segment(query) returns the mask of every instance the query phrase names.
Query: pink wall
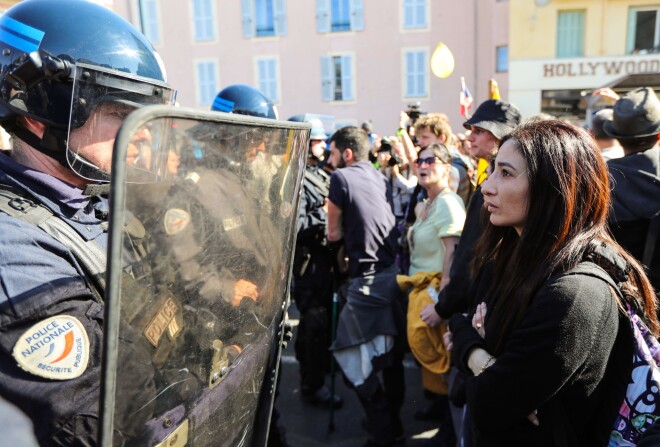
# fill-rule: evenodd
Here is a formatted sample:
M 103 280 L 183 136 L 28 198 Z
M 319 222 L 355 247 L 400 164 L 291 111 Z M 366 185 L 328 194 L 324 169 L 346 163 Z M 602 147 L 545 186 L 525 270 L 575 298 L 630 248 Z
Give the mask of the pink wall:
M 319 34 L 316 30 L 316 0 L 287 0 L 287 35 L 279 37 L 245 39 L 242 35 L 241 1 L 215 0 L 218 41 L 207 43 L 194 43 L 192 36 L 192 9 L 190 1 L 161 0 L 161 15 L 162 43 L 156 46 L 166 65 L 170 82 L 178 91 L 179 104 L 186 106 L 197 107 L 193 59 L 217 59 L 219 64 L 219 88 L 236 82 L 256 85 L 254 56 L 279 55 L 281 95 L 279 107 L 281 119 L 305 112 L 333 115 L 339 120 L 359 122 L 372 118 L 375 132 L 391 134 L 397 130 L 399 111 L 415 100 L 403 98 L 402 48 L 428 48 L 429 56 L 441 40 L 454 54 L 456 65 L 453 74 L 444 80 L 430 74 L 429 97 L 420 100 L 422 110 L 429 112 L 441 111 L 448 115 L 455 131 L 460 131 L 463 120 L 458 113 L 459 105 L 460 77 L 464 76 L 477 104 L 486 99 L 488 79 L 494 78 L 498 81 L 502 97 L 506 99 L 508 90 L 507 73 L 495 74 L 495 47 L 508 43 L 508 1 L 479 0 L 479 7 L 475 13 L 476 0 L 431 0 L 430 29 L 421 31 L 402 31 L 401 26 L 401 0 L 364 0 L 365 31 Z M 351 52 L 355 58 L 355 101 L 343 104 L 322 102 L 321 79 L 321 56 L 329 52 Z M 137 24 L 136 0 L 115 0 L 113 9 Z

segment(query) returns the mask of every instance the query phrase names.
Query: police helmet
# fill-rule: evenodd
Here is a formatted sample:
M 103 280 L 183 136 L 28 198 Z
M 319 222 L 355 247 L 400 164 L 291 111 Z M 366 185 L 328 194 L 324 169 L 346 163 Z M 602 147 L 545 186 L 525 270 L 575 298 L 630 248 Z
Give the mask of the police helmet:
M 26 0 L 15 5 L 0 16 L 0 123 L 6 130 L 36 149 L 57 160 L 84 178 L 97 181 L 110 179 L 107 174 L 77 153 L 77 149 L 68 145 L 71 132 L 85 125 L 97 107 L 111 107 L 118 116 L 144 104 L 172 104 L 175 99 L 175 93 L 166 82 L 166 76 L 162 61 L 149 42 L 129 23 L 105 7 L 88 1 L 72 0 Z M 45 124 L 45 132 L 41 138 L 21 126 L 18 119 L 21 115 Z
M 313 118 L 307 121 L 312 125 L 311 129 L 310 140 L 327 140 L 328 136 L 325 131 L 323 124 L 319 118 Z
M 235 84 L 226 87 L 219 92 L 213 102 L 211 110 L 216 111 L 247 115 L 272 119 L 277 119 L 277 114 L 276 109 L 272 101 L 261 92 L 253 87 L 242 84 Z

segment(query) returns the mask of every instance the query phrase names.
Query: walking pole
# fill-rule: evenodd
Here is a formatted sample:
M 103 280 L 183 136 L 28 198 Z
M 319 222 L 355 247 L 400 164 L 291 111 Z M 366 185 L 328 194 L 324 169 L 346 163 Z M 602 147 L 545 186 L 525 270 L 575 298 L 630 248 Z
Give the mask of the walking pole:
M 335 403 L 334 405 L 335 387 L 336 364 L 333 353 L 330 351 L 331 359 L 330 371 L 331 381 L 331 401 L 330 410 L 328 431 L 332 433 L 335 429 L 334 424 L 334 411 Z M 334 343 L 336 336 L 338 314 L 339 298 L 338 290 L 335 288 L 333 295 L 332 310 L 331 333 L 331 341 Z

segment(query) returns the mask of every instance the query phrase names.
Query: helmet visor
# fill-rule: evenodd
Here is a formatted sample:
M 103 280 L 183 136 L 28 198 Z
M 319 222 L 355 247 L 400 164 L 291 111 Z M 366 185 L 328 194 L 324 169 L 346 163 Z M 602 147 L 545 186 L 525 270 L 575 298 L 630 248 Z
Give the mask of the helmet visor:
M 71 169 L 83 178 L 93 181 L 109 181 L 113 146 L 117 131 L 128 114 L 138 108 L 146 105 L 161 104 L 174 104 L 175 92 L 165 84 L 148 79 L 103 70 L 83 64 L 77 64 L 74 69 L 71 110 L 67 141 L 67 161 Z M 161 171 L 161 162 L 167 159 L 166 145 L 168 132 L 164 129 L 154 129 L 146 127 L 140 132 L 136 133 L 133 144 L 128 147 L 127 162 L 131 168 L 130 182 L 148 182 L 153 180 Z

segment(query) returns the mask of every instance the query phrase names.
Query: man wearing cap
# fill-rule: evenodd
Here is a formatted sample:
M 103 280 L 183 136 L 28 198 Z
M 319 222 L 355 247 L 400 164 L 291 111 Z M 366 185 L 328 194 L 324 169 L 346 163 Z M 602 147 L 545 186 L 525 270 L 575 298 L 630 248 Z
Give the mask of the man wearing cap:
M 469 202 L 466 219 L 462 234 L 454 254 L 454 258 L 450 271 L 450 281 L 445 288 L 440 291 L 437 304 L 426 306 L 421 313 L 422 320 L 432 327 L 437 326 L 443 319 L 447 319 L 454 313 L 467 311 L 472 305 L 468 299 L 467 292 L 471 285 L 469 267 L 472 257 L 473 249 L 482 231 L 480 216 L 484 201 L 481 189 L 477 188 Z M 463 124 L 466 129 L 470 131 L 468 139 L 470 143 L 470 154 L 476 158 L 482 158 L 490 163 L 498 151 L 501 139 L 521 122 L 521 115 L 517 107 L 510 103 L 505 101 L 491 99 L 481 103 L 472 117 Z M 461 438 L 461 426 L 459 412 L 452 409 L 456 433 L 457 437 Z M 450 379 L 450 397 L 452 393 L 453 379 L 456 373 L 453 367 Z
M 312 126 L 309 147 L 298 218 L 296 252 L 294 258 L 292 294 L 300 315 L 300 319 L 295 342 L 296 357 L 299 363 L 301 379 L 301 398 L 305 401 L 316 405 L 340 407 L 343 402 L 340 396 L 333 394 L 325 384 L 325 376 L 330 364 L 330 353 L 333 282 L 333 260 L 327 245 L 326 229 L 327 221 L 327 200 L 330 177 L 319 165 L 324 159 L 327 136 L 321 121 L 315 118 L 308 120 Z
M 624 157 L 608 161 L 613 187 L 612 193 L 613 211 L 610 217 L 610 227 L 615 240 L 625 248 L 648 268 L 648 276 L 657 293 L 660 291 L 660 151 L 657 139 L 660 135 L 660 102 L 652 88 L 644 87 L 630 92 L 619 99 L 614 105 L 612 121 L 604 123 L 604 131 L 610 136 L 617 139 L 623 147 Z
M 604 108 L 594 113 L 591 121 L 591 125 L 589 129 L 601 151 L 601 155 L 605 161 L 612 159 L 624 157 L 623 149 L 617 140 L 606 133 L 603 128 L 606 122 L 611 122 L 613 118 L 613 110 L 609 108 Z

